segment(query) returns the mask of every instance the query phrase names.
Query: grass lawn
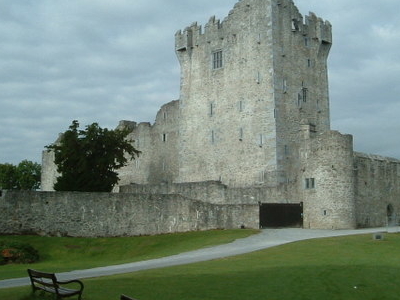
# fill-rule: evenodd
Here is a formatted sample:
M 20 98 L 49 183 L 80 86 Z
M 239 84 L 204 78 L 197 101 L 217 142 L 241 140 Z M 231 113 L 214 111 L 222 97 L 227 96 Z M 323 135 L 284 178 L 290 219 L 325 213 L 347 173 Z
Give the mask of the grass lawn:
M 374 299 L 379 300 L 400 299 L 400 234 L 386 234 L 384 241 L 373 241 L 371 235 L 363 235 L 302 241 L 234 257 L 206 262 L 108 277 L 83 280 L 85 284 L 84 300 L 99 300 L 118 299 L 121 292 L 143 300 L 165 300 L 169 299 L 196 300 L 226 299 L 233 300 L 266 300 L 327 299 L 348 300 L 356 299 L 365 300 Z M 15 300 L 30 300 L 35 298 L 29 296 L 29 287 L 12 289 L 0 290 L 0 299 Z
M 139 261 L 167 256 L 214 245 L 222 244 L 231 242 L 237 239 L 249 236 L 258 232 L 257 230 L 213 230 L 211 231 L 201 231 L 186 233 L 180 233 L 152 236 L 105 238 L 83 238 L 24 236 L 0 236 L 0 241 L 15 241 L 28 243 L 38 250 L 40 255 L 40 261 L 34 264 L 8 265 L 0 266 L 0 280 L 9 278 L 26 277 L 27 275 L 26 268 L 36 269 L 48 272 L 61 272 Z

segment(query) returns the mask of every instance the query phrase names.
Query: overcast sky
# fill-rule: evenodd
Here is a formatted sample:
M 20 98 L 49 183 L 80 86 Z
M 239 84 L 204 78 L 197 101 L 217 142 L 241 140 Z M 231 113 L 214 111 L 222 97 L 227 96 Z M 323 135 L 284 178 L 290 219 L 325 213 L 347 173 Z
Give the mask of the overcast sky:
M 101 127 L 115 128 L 120 120 L 126 120 L 154 122 L 157 111 L 162 104 L 179 98 L 180 70 L 174 51 L 174 36 L 176 31 L 185 27 L 196 21 L 203 26 L 213 14 L 223 20 L 237 0 L 14 0 L 0 0 L 0 163 L 11 163 L 16 164 L 25 159 L 41 163 L 41 150 L 56 139 L 59 133 L 65 131 L 75 118 L 83 126 L 97 121 Z M 311 11 L 333 24 L 333 45 L 329 60 L 331 115 L 331 128 L 354 135 L 355 150 L 370 153 L 400 158 L 400 0 L 296 0 L 296 4 L 303 15 Z

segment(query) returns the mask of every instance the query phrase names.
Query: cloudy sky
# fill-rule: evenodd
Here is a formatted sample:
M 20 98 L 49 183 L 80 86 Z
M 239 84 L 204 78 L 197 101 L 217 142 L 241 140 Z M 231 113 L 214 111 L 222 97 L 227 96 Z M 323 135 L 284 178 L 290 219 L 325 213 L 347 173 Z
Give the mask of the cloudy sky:
M 101 127 L 115 128 L 120 119 L 153 122 L 157 111 L 162 104 L 179 98 L 179 65 L 174 52 L 174 33 L 194 22 L 204 25 L 212 14 L 223 20 L 237 0 L 20 0 L 16 1 L 0 0 L 0 163 L 17 163 L 24 159 L 40 162 L 43 148 L 54 141 L 60 132 L 64 132 L 75 118 L 83 126 L 97 121 Z M 354 135 L 355 150 L 370 153 L 400 158 L 400 0 L 295 0 L 303 16 L 311 11 L 332 23 L 334 42 L 329 61 L 331 112 L 332 129 Z

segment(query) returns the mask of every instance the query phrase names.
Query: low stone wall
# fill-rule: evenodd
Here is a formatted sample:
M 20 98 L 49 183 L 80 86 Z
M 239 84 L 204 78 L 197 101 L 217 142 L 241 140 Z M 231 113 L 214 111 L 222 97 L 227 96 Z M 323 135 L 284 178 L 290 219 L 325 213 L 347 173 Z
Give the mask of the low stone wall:
M 66 192 L 36 192 L 2 191 L 0 199 L 0 234 L 34 234 L 58 236 L 79 236 L 86 237 L 147 235 L 200 230 L 239 228 L 243 225 L 247 228 L 259 228 L 259 205 L 219 205 L 190 200 L 180 195 L 159 195 L 119 193 L 88 193 Z

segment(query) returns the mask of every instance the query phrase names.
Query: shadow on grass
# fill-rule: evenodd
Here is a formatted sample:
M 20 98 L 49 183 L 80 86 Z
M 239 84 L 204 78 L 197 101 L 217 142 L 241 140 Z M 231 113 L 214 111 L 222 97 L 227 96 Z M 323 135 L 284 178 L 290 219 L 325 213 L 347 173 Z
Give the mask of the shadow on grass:
M 41 293 L 35 292 L 37 293 L 29 293 L 26 295 L 18 298 L 15 300 L 54 300 L 55 298 L 54 296 L 48 293 Z

